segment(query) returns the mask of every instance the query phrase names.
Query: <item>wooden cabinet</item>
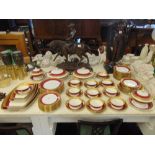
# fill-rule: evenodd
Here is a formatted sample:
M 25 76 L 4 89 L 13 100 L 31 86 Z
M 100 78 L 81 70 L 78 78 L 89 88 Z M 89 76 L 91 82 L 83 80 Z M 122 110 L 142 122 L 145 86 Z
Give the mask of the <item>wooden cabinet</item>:
M 35 36 L 36 39 L 66 39 L 67 35 L 68 35 L 69 31 L 68 25 L 71 23 L 75 23 L 76 27 L 75 25 L 77 31 L 76 36 L 78 36 L 84 38 L 92 38 L 100 40 L 101 36 L 100 35 L 100 22 L 99 20 L 91 19 L 73 19 L 75 20 L 67 19 L 51 19 L 41 20 L 35 19 L 37 20 L 33 20 L 33 21 Z

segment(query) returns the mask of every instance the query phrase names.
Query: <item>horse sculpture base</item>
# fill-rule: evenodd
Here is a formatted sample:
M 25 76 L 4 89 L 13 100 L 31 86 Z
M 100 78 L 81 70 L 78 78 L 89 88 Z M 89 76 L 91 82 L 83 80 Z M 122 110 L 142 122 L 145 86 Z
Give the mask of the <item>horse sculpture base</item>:
M 78 69 L 79 68 L 85 67 L 86 68 L 91 69 L 89 70 L 93 71 L 92 66 L 91 68 L 90 64 L 87 64 L 82 62 L 78 62 L 78 64 L 76 61 L 73 61 L 69 62 L 64 62 L 60 64 L 57 65 L 57 67 L 61 68 L 68 71 L 68 72 L 72 72 Z

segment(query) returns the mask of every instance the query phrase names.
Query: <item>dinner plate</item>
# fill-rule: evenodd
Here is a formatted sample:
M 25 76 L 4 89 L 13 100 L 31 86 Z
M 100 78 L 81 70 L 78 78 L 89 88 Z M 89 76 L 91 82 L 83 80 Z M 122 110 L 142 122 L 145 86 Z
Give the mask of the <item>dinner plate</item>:
M 76 72 L 78 75 L 83 75 L 81 76 L 85 75 L 89 75 L 91 72 L 89 69 L 85 68 L 79 68 L 81 69 L 77 69 Z
M 139 87 L 140 84 L 137 80 L 128 78 L 123 78 L 125 79 L 121 80 L 121 84 L 131 88 L 134 88 Z
M 59 81 L 55 80 L 50 80 L 48 81 L 43 84 L 43 88 L 46 89 L 51 90 L 55 89 L 59 87 L 61 83 Z
M 38 103 L 39 109 L 45 112 L 50 112 L 55 110 L 58 109 L 59 105 L 60 107 L 61 99 L 60 94 L 56 92 L 52 91 L 50 92 L 44 93 L 39 96 Z
M 63 90 L 63 84 L 62 80 L 54 78 L 50 78 L 52 79 L 48 79 L 44 81 L 43 80 L 40 84 L 40 87 L 41 91 L 54 91 L 52 90 L 60 92 Z
M 141 103 L 137 101 L 132 98 L 130 98 L 129 101 L 132 106 L 138 109 L 143 110 L 149 110 L 153 108 L 153 103 L 152 102 L 144 104 Z
M 44 95 L 41 99 L 41 101 L 43 104 L 50 105 L 48 104 L 53 104 L 58 100 L 58 96 L 55 94 L 46 94 L 48 95 Z
M 83 67 L 84 68 L 80 68 L 73 72 L 73 76 L 80 79 L 86 79 L 91 77 L 95 74 L 88 69 Z
M 152 102 L 153 102 L 153 99 L 149 93 L 149 92 L 144 89 L 140 90 L 136 90 L 131 92 L 131 94 L 132 98 L 133 98 L 138 101 L 145 104 L 145 103 Z
M 74 72 L 73 71 L 73 76 L 76 78 L 82 79 L 86 79 L 90 78 L 94 76 L 94 73 L 92 71 L 90 74 L 86 75 L 81 75 L 77 74 Z
M 67 77 L 69 74 L 66 70 L 59 68 L 55 68 L 53 69 L 47 73 L 47 76 L 51 78 L 58 78 L 59 79 Z

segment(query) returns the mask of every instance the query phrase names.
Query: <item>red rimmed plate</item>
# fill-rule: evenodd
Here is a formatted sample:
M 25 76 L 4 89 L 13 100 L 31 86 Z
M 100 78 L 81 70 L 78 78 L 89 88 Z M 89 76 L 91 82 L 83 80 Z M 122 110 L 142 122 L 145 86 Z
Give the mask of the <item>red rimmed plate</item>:
M 52 79 L 47 79 L 41 82 L 40 84 L 40 88 L 44 90 L 50 91 L 54 90 L 61 89 L 62 86 L 63 88 L 63 84 L 62 80 L 55 78 L 50 78 Z
M 54 68 L 54 69 L 47 73 L 48 77 L 53 78 L 58 78 L 59 79 L 67 77 L 69 73 L 65 70 L 58 68 Z
M 144 104 L 149 102 L 153 102 L 153 98 L 151 96 L 148 91 L 141 89 L 143 90 L 136 90 L 131 92 L 131 97 L 138 101 L 139 102 Z
M 120 94 L 120 93 L 117 89 L 117 88 L 113 86 L 108 86 L 110 87 L 106 87 L 103 93 L 107 96 L 109 97 L 113 97 L 121 95 Z
M 116 71 L 117 71 L 121 73 L 129 73 L 130 72 L 130 68 L 126 66 L 120 65 L 116 65 L 118 66 L 115 66 Z
M 95 87 L 94 88 L 98 87 L 98 82 L 95 80 L 89 80 L 84 83 L 85 87 L 89 87 L 87 88 L 91 87 Z
M 62 69 L 58 68 L 55 68 L 49 72 L 49 75 L 54 76 L 61 76 L 67 73 L 66 72 L 66 71 Z
M 101 93 L 98 89 L 92 88 L 88 89 L 85 91 L 85 96 L 89 98 L 100 97 L 101 95 Z
M 74 88 L 69 88 L 66 93 L 68 96 L 72 97 L 77 96 L 81 96 L 83 93 L 81 89 L 76 87 L 75 88 L 73 87 Z
M 122 79 L 120 83 L 122 85 L 120 86 L 125 86 L 131 88 L 140 88 L 141 86 L 140 82 L 134 79 L 130 78 L 126 78 Z
M 82 99 L 75 97 L 71 98 L 66 102 L 66 107 L 70 110 L 77 111 L 82 110 L 85 106 L 84 101 Z
M 132 106 L 137 109 L 142 110 L 151 110 L 153 107 L 153 103 L 152 102 L 144 104 L 139 102 L 138 102 L 132 98 L 129 98 L 129 101 Z
M 146 99 L 150 98 L 150 96 L 149 92 L 148 92 L 145 90 L 137 90 L 133 92 L 135 95 L 141 98 L 145 98 Z
M 45 94 L 40 98 L 40 102 L 45 105 L 49 105 L 54 104 L 60 100 L 60 96 L 55 92 L 50 93 L 46 94 Z
M 46 75 L 44 74 L 40 74 L 42 75 L 36 75 L 38 76 L 34 75 L 36 76 L 31 75 L 30 78 L 32 81 L 39 81 L 39 82 L 45 79 Z M 35 78 L 36 78 L 36 79 L 35 80 Z
M 28 84 L 25 84 L 18 86 L 15 91 L 15 93 L 19 94 L 23 95 L 21 94 L 26 94 L 30 92 L 32 89 L 33 85 Z
M 41 70 L 43 69 L 37 68 L 36 68 L 32 70 L 32 74 L 37 74 L 44 71 Z
M 109 75 L 105 72 L 99 72 L 97 75 L 97 77 L 104 78 L 109 78 Z
M 68 86 L 73 87 L 78 87 L 82 86 L 83 83 L 78 79 L 72 79 L 68 82 Z
M 128 107 L 127 104 L 122 98 L 118 97 L 114 97 L 108 100 L 108 105 L 111 109 L 115 110 L 120 111 L 124 110 Z
M 109 79 L 105 79 L 101 81 L 100 84 L 102 86 L 113 86 L 114 84 L 115 83 L 111 80 Z
M 96 113 L 100 113 L 104 111 L 106 107 L 105 103 L 104 102 L 104 101 L 98 98 L 94 98 L 92 99 L 91 99 L 88 101 L 86 106 L 89 111 Z
M 78 75 L 83 76 L 87 76 L 91 74 L 91 71 L 89 69 L 85 68 L 82 68 L 78 69 L 74 72 Z
M 85 68 L 81 68 L 73 72 L 73 76 L 76 78 L 82 79 L 86 79 L 91 77 L 94 76 L 94 73 L 89 70 L 90 69 Z

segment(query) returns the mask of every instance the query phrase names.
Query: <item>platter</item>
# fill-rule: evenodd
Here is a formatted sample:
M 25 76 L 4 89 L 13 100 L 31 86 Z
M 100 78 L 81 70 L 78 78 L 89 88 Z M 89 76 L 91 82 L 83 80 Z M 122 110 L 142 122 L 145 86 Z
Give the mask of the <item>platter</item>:
M 16 111 L 23 110 L 27 107 L 35 100 L 37 96 L 39 91 L 38 90 L 38 86 L 37 84 L 29 83 L 25 83 L 23 84 L 23 83 L 19 85 L 10 92 L 3 101 L 1 107 L 3 109 L 9 110 L 12 111 Z M 24 93 L 22 92 L 19 93 L 19 89 L 20 91 L 26 90 L 27 90 L 25 86 L 24 85 L 29 85 L 31 88 L 32 89 L 28 92 L 27 93 L 24 91 Z M 22 86 L 24 89 L 22 90 Z

